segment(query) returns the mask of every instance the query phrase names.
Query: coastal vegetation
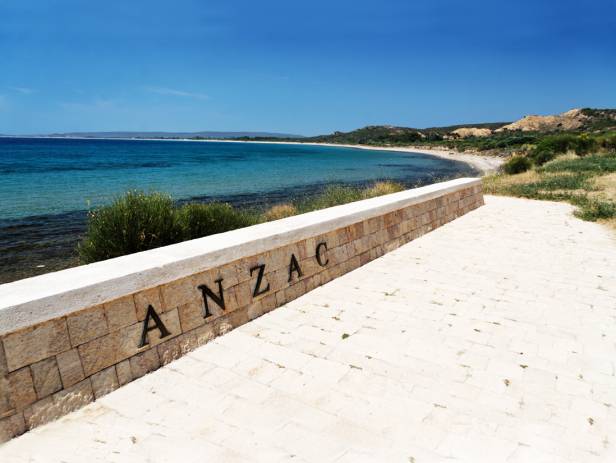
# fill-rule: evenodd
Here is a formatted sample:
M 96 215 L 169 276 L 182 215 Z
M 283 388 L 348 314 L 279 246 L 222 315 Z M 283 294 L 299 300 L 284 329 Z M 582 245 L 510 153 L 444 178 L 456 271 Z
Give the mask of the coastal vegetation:
M 320 194 L 293 202 L 274 205 L 263 211 L 235 207 L 225 203 L 192 203 L 177 205 L 170 196 L 161 192 L 147 193 L 136 191 L 130 191 L 118 198 L 111 204 L 89 212 L 86 234 L 78 246 L 80 262 L 85 264 L 181 242 L 269 221 L 276 220 L 298 214 L 401 191 L 405 188 L 399 183 L 386 181 L 377 183 L 365 188 L 332 185 L 324 189 Z
M 177 223 L 179 230 L 180 241 L 189 240 L 248 226 L 258 223 L 261 220 L 258 214 L 249 210 L 235 208 L 229 204 L 225 203 L 190 203 L 184 205 L 177 210 Z
M 167 195 L 160 193 L 145 194 L 141 192 L 131 191 L 114 201 L 111 205 L 89 212 L 86 236 L 78 246 L 79 257 L 82 263 L 88 263 L 171 244 L 177 242 L 180 238 L 180 231 L 178 227 L 177 214 L 173 200 Z
M 148 193 L 137 191 L 129 191 L 111 204 L 89 212 L 86 235 L 78 245 L 79 258 L 82 263 L 89 263 L 138 252 L 251 225 L 259 222 L 259 216 L 251 211 L 233 208 L 230 204 L 212 203 L 207 204 L 191 203 L 178 206 L 169 195 L 160 192 Z
M 487 193 L 516 196 L 526 198 L 569 202 L 577 206 L 576 215 L 583 219 L 593 221 L 605 221 L 616 225 L 616 109 L 604 109 L 582 108 L 568 111 L 561 114 L 544 116 L 529 115 L 510 123 L 469 124 L 421 129 L 391 126 L 369 126 L 349 132 L 335 132 L 331 134 L 299 139 L 292 141 L 394 147 L 437 148 L 506 158 L 500 173 L 486 177 L 484 182 Z M 321 199 L 324 208 L 328 205 L 327 195 Z
M 317 195 L 303 200 L 275 205 L 266 210 L 262 215 L 262 221 L 268 221 L 275 220 L 303 213 L 349 203 L 352 202 L 376 197 L 401 191 L 405 189 L 403 185 L 399 183 L 391 181 L 382 181 L 365 188 L 360 188 L 336 185 L 329 186 L 321 193 Z
M 484 177 L 484 188 L 487 193 L 555 201 L 565 201 L 577 206 L 576 215 L 584 220 L 595 221 L 604 221 L 616 227 L 616 131 L 606 124 L 606 120 L 593 121 L 591 126 L 598 129 L 593 131 L 573 131 L 537 134 L 534 142 L 526 144 L 505 162 L 501 173 Z M 600 114 L 605 115 L 605 109 Z
M 616 151 L 600 150 L 590 155 L 580 155 L 572 151 L 567 154 L 560 154 L 553 159 L 544 163 L 532 163 L 527 158 L 520 156 L 511 159 L 505 167 L 505 172 L 484 177 L 484 189 L 486 193 L 554 201 L 565 201 L 577 206 L 576 215 L 583 220 L 606 222 L 616 227 Z M 514 159 L 519 160 L 526 159 L 530 168 L 523 172 L 507 173 L 507 166 L 512 166 Z
M 503 166 L 504 172 L 511 175 L 521 173 L 526 171 L 532 167 L 532 163 L 527 157 L 521 156 L 512 156 Z

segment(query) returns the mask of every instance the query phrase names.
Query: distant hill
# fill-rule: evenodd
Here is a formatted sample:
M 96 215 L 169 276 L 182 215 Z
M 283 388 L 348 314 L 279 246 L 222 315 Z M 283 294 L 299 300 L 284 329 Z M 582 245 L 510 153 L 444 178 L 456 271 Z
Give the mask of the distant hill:
M 311 137 L 306 137 L 301 141 L 314 142 L 319 142 L 345 144 L 370 144 L 393 143 L 398 144 L 409 143 L 413 143 L 423 139 L 425 135 L 417 129 L 404 127 L 388 126 L 369 126 L 349 132 L 335 132 L 329 135 L 322 135 Z
M 313 142 L 347 144 L 392 145 L 416 144 L 468 138 L 509 137 L 520 133 L 518 142 L 523 143 L 530 141 L 521 132 L 538 134 L 542 133 L 572 131 L 577 132 L 585 131 L 590 132 L 616 130 L 616 109 L 600 109 L 584 108 L 582 109 L 573 109 L 562 114 L 542 116 L 536 115 L 526 116 L 515 122 L 501 122 L 470 124 L 463 124 L 440 127 L 432 127 L 423 129 L 382 125 L 368 126 L 348 132 L 335 132 L 331 134 L 311 137 L 304 137 L 299 141 L 308 142 Z
M 348 132 L 335 132 L 331 134 L 302 138 L 301 142 L 333 143 L 344 144 L 391 145 L 420 144 L 426 142 L 441 140 L 451 137 L 460 138 L 462 134 L 469 136 L 486 136 L 491 134 L 494 129 L 501 127 L 508 123 L 497 123 L 465 124 L 442 127 L 434 127 L 422 129 L 384 125 L 380 126 L 368 126 Z
M 413 145 L 437 143 L 447 143 L 457 140 L 467 140 L 488 139 L 493 141 L 485 144 L 497 148 L 504 144 L 509 146 L 513 139 L 516 144 L 532 143 L 533 138 L 541 134 L 557 132 L 596 132 L 616 130 L 616 109 L 603 109 L 584 108 L 570 110 L 561 114 L 553 115 L 529 115 L 513 122 L 498 122 L 462 124 L 439 127 L 417 128 L 386 125 L 373 125 L 346 132 L 338 131 L 328 134 L 307 137 L 292 134 L 263 132 L 218 132 L 212 131 L 190 132 L 131 132 L 127 131 L 109 132 L 80 132 L 58 133 L 47 135 L 52 137 L 107 138 L 125 138 L 142 139 L 146 138 L 165 139 L 229 139 L 249 141 L 291 141 L 342 144 L 391 145 Z
M 248 137 L 287 138 L 302 138 L 302 135 L 264 132 L 218 132 L 212 131 L 190 132 L 165 132 L 161 131 L 143 132 L 119 131 L 117 132 L 79 132 L 55 133 L 38 136 L 43 136 L 63 138 L 133 138 L 142 139 L 146 138 L 169 139 L 177 139 L 181 138 L 196 139 L 205 139 L 209 138 L 226 139 Z

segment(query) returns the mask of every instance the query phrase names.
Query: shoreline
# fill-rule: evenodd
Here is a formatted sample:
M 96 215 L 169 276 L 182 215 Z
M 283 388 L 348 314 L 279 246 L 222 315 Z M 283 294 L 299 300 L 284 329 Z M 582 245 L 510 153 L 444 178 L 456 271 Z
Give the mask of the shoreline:
M 22 278 L 74 266 L 75 247 L 86 228 L 86 210 L 77 209 L 61 213 L 51 214 L 41 214 L 4 220 L 0 220 L 0 247 L 4 247 L 4 252 L 0 253 L 0 265 L 3 270 L 0 274 L 0 284 Z M 361 149 L 385 152 L 412 153 L 460 162 L 455 168 L 465 176 L 477 176 L 490 172 L 501 159 L 465 154 L 453 154 L 444 150 L 435 150 L 411 147 L 381 147 L 344 144 L 261 141 L 227 140 L 202 140 L 180 139 L 165 140 L 153 139 L 136 139 L 143 141 L 198 141 L 237 143 L 249 143 L 321 146 L 336 148 Z M 259 208 L 265 205 L 281 203 L 315 193 L 331 182 L 321 182 L 314 184 L 274 190 L 263 193 L 254 198 L 252 194 L 243 194 L 204 196 L 191 196 L 177 201 L 205 202 L 212 201 L 227 202 L 237 207 Z M 355 186 L 365 186 L 369 181 L 351 182 Z M 80 140 L 93 140 L 92 137 Z M 436 181 L 425 179 L 429 183 Z
M 422 154 L 455 161 L 463 162 L 481 172 L 482 176 L 496 173 L 505 161 L 505 159 L 500 157 L 482 155 L 475 152 L 467 153 L 456 152 L 448 149 L 435 149 L 424 147 L 415 147 L 411 146 L 399 147 L 385 147 L 361 145 L 313 142 L 267 141 L 205 139 L 199 140 L 186 139 L 182 140 L 172 140 L 175 141 L 181 141 L 239 143 L 281 144 L 294 145 L 322 146 L 350 148 L 379 151 L 384 151 Z
M 378 151 L 384 151 L 422 154 L 455 161 L 463 162 L 481 172 L 482 176 L 496 173 L 505 161 L 505 159 L 500 157 L 482 155 L 474 152 L 470 153 L 461 153 L 446 149 L 435 149 L 424 147 L 415 147 L 411 146 L 401 147 L 385 147 L 362 145 L 310 142 L 272 141 L 267 141 L 204 139 L 200 140 L 184 139 L 173 140 L 174 141 L 216 142 L 233 143 L 251 143 L 321 146 L 351 148 Z
M 385 151 L 422 154 L 465 163 L 469 165 L 480 172 L 482 176 L 496 173 L 505 161 L 505 159 L 500 157 L 482 155 L 476 152 L 462 153 L 447 149 L 409 146 L 401 147 L 385 147 L 362 145 L 328 143 L 310 142 L 276 141 L 247 140 L 217 139 L 145 138 L 114 138 L 92 137 L 5 137 L 8 138 L 34 138 L 57 139 L 93 140 L 144 141 L 197 142 L 247 143 L 260 144 L 275 144 L 298 145 L 321 146 L 351 148 L 378 151 Z
M 463 162 L 471 166 L 481 172 L 482 176 L 494 173 L 498 170 L 506 159 L 493 156 L 488 156 L 472 153 L 461 153 L 449 150 L 438 149 L 407 147 L 377 147 L 361 145 L 357 145 L 314 143 L 314 145 L 329 146 L 337 146 L 362 149 L 388 151 L 408 153 L 415 153 L 428 155 L 455 161 Z

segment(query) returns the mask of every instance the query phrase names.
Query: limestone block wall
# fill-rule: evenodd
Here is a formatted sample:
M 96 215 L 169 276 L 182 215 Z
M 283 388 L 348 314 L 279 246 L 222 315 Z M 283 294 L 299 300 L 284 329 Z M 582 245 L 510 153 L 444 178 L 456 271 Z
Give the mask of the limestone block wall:
M 179 357 L 202 344 L 394 249 L 482 205 L 483 199 L 480 179 L 458 179 L 450 181 L 276 221 L 154 250 L 40 276 L 0 286 L 0 443 L 75 410 Z

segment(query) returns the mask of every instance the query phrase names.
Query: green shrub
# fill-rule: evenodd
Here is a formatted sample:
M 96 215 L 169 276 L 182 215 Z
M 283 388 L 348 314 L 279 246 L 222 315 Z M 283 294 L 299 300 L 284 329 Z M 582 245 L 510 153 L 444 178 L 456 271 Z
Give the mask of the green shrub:
M 616 203 L 610 201 L 598 199 L 592 199 L 585 197 L 574 198 L 573 203 L 579 206 L 579 210 L 574 214 L 583 220 L 594 221 L 602 219 L 610 219 L 616 217 Z
M 542 168 L 546 172 L 572 172 L 576 173 L 580 172 L 584 172 L 600 174 L 607 173 L 616 172 L 616 154 L 606 154 L 602 155 L 592 155 L 582 158 L 557 160 Z
M 526 171 L 530 169 L 532 165 L 531 161 L 527 157 L 521 156 L 512 156 L 508 161 L 503 164 L 503 168 L 506 173 L 511 175 L 521 173 Z
M 258 220 L 256 216 L 249 212 L 233 208 L 231 205 L 224 203 L 210 203 L 206 204 L 192 203 L 181 207 L 178 212 L 178 222 L 181 233 L 182 240 L 189 240 L 248 226 L 255 224 Z
M 596 139 L 590 137 L 586 134 L 582 134 L 577 138 L 576 143 L 574 147 L 576 154 L 583 156 L 588 154 L 598 149 L 599 145 Z
M 554 159 L 557 156 L 554 152 L 546 150 L 540 150 L 536 149 L 531 152 L 529 156 L 536 165 L 540 166 Z
M 559 154 L 563 154 L 572 149 L 574 149 L 577 144 L 577 139 L 578 137 L 572 134 L 560 134 L 558 135 L 553 135 L 547 136 L 539 140 L 536 146 L 537 151 L 550 151 Z
M 610 133 L 612 134 L 607 134 L 599 140 L 599 144 L 601 148 L 609 152 L 616 152 L 616 133 Z
M 599 143 L 596 138 L 585 133 L 580 135 L 568 134 L 551 135 L 543 138 L 537 143 L 536 148 L 537 151 L 550 151 L 557 154 L 564 154 L 571 150 L 582 156 L 591 153 L 599 148 Z
M 110 205 L 91 211 L 88 215 L 88 222 L 86 235 L 78 247 L 79 256 L 82 263 L 89 263 L 168 245 L 179 241 L 181 232 L 178 226 L 174 204 L 170 196 L 159 193 L 146 194 L 138 191 L 132 191 L 118 198 Z

